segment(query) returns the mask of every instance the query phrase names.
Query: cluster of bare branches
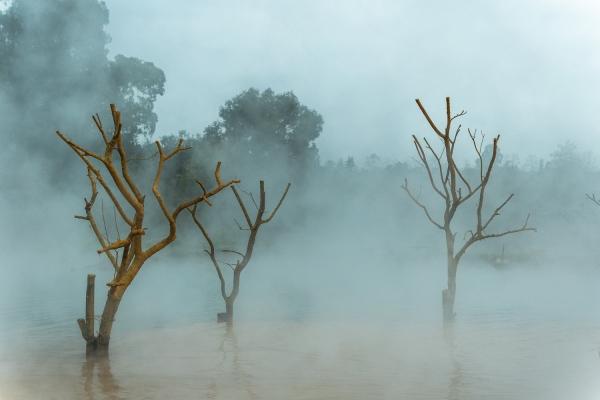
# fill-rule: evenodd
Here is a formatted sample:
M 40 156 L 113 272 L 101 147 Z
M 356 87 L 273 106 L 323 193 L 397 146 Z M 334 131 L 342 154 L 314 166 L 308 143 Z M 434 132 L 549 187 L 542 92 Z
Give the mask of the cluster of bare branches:
M 232 322 L 233 314 L 233 305 L 238 295 L 240 286 L 240 277 L 242 272 L 248 264 L 252 256 L 257 236 L 261 226 L 268 223 L 273 219 L 283 202 L 288 192 L 291 185 L 288 183 L 274 209 L 265 218 L 266 206 L 266 197 L 264 181 L 260 180 L 260 185 L 259 202 L 257 203 L 251 193 L 248 194 L 256 209 L 256 214 L 252 219 L 247 207 L 235 186 L 235 185 L 230 186 L 244 217 L 245 225 L 238 224 L 238 229 L 249 232 L 244 252 L 240 251 L 228 249 L 221 250 L 222 252 L 236 255 L 240 257 L 232 264 L 224 263 L 218 260 L 217 255 L 217 250 L 207 230 L 200 220 L 197 214 L 197 208 L 194 204 L 189 210 L 194 222 L 201 232 L 207 243 L 209 248 L 205 250 L 211 260 L 220 281 L 220 289 L 221 295 L 226 305 L 226 314 L 220 314 L 220 320 L 227 322 Z M 226 281 L 221 263 L 230 267 L 233 273 L 233 283 L 230 293 L 227 293 L 226 285 Z
M 600 206 L 600 199 L 594 194 L 596 193 L 588 194 L 586 192 L 586 197 L 592 202 L 596 205 L 599 206 Z
M 134 181 L 128 167 L 128 160 L 122 137 L 121 114 L 114 105 L 110 106 L 113 123 L 112 133 L 108 134 L 97 114 L 92 118 L 104 145 L 103 152 L 94 152 L 79 145 L 60 132 L 56 134 L 76 153 L 86 166 L 91 189 L 90 199 L 85 199 L 85 216 L 78 215 L 74 217 L 88 221 L 100 245 L 97 253 L 106 255 L 114 269 L 114 279 L 107 284 L 110 288 L 105 308 L 102 316 L 98 338 L 83 335 L 86 340 L 108 345 L 112 323 L 122 295 L 147 260 L 174 241 L 176 237 L 176 220 L 183 210 L 203 202 L 209 203 L 211 197 L 240 180 L 223 181 L 220 174 L 221 164 L 217 163 L 214 174 L 216 183 L 214 187 L 207 191 L 202 184 L 203 190 L 201 194 L 182 202 L 172 209 L 166 204 L 160 190 L 161 175 L 166 162 L 189 148 L 183 146 L 183 140 L 179 141 L 174 149 L 167 153 L 158 140 L 156 143 L 158 158 L 156 170 L 152 184 L 152 192 L 168 224 L 169 229 L 167 235 L 145 247 L 142 239 L 147 232 L 144 225 L 145 207 L 145 196 Z M 118 239 L 111 241 L 108 237 L 108 232 L 102 233 L 93 212 L 98 196 L 98 185 L 102 188 L 115 207 L 115 227 Z M 122 239 L 118 226 L 125 226 L 126 235 Z M 87 327 L 83 326 L 82 333 L 91 331 Z M 103 171 L 109 175 L 104 177 Z
M 485 137 L 482 133 L 468 129 L 468 134 L 474 150 L 477 156 L 479 170 L 477 182 L 469 182 L 464 173 L 458 166 L 454 158 L 455 145 L 462 128 L 460 124 L 453 132 L 451 122 L 467 113 L 463 110 L 455 115 L 451 115 L 450 98 L 446 97 L 446 126 L 442 132 L 433 121 L 419 99 L 416 100 L 417 105 L 442 144 L 442 148 L 436 151 L 428 139 L 424 137 L 421 143 L 415 134 L 411 137 L 422 165 L 425 169 L 430 183 L 434 191 L 443 201 L 445 206 L 442 220 L 436 220 L 432 215 L 427 206 L 421 202 L 410 188 L 406 179 L 402 187 L 413 201 L 422 209 L 428 219 L 433 225 L 442 230 L 451 230 L 451 223 L 459 207 L 473 197 L 477 199 L 476 212 L 476 224 L 474 229 L 468 231 L 468 238 L 456 255 L 459 259 L 471 245 L 480 240 L 499 237 L 523 231 L 534 231 L 535 229 L 528 226 L 529 216 L 528 214 L 522 226 L 509 230 L 488 234 L 487 229 L 495 218 L 500 215 L 501 210 L 510 202 L 514 194 L 509 194 L 505 200 L 499 204 L 489 216 L 483 217 L 483 209 L 486 191 L 496 159 L 500 135 L 493 137 L 491 157 L 488 161 L 484 160 L 482 149 Z

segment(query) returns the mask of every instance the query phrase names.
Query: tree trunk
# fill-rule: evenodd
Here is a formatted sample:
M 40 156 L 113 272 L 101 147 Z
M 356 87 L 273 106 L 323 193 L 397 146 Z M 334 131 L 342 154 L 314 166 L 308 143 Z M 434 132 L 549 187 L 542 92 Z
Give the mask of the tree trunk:
M 234 300 L 232 300 L 226 302 L 226 309 L 227 321 L 225 321 L 229 323 L 233 322 L 234 306 Z
M 98 351 L 101 352 L 108 352 L 108 349 L 110 341 L 110 337 L 114 320 L 123 295 L 126 289 L 126 286 L 114 286 L 109 289 L 100 324 L 100 327 L 97 341 Z
M 448 264 L 448 276 L 447 289 L 442 290 L 442 295 L 443 317 L 444 323 L 450 323 L 454 321 L 455 315 L 454 309 L 456 293 L 456 282 L 457 262 L 453 259 L 449 257 Z
M 233 322 L 234 307 L 234 303 L 239 293 L 240 283 L 240 278 L 242 269 L 239 265 L 234 271 L 233 278 L 233 285 L 232 290 L 229 296 L 227 296 L 223 293 L 222 295 L 226 305 L 226 313 L 219 313 L 217 316 L 217 322 L 225 322 L 229 324 Z
M 222 322 L 224 322 L 230 324 L 233 322 L 234 306 L 234 299 L 228 298 L 230 299 L 225 299 L 226 308 L 226 312 L 224 313 L 218 313 L 217 318 L 218 316 L 217 321 L 221 323 Z
M 443 318 L 444 324 L 452 322 L 455 316 L 454 309 L 456 286 L 456 273 L 458 261 L 454 254 L 454 246 L 455 236 L 450 227 L 448 217 L 446 212 L 445 219 L 445 231 L 447 251 L 447 288 L 442 291 L 442 300 Z

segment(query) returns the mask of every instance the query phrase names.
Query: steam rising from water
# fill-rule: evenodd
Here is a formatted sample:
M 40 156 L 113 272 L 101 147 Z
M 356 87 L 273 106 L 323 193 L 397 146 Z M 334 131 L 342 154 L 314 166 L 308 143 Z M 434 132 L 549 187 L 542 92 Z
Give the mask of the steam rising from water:
M 261 3 L 251 29 L 212 35 L 222 22 L 185 24 L 179 7 L 159 8 L 168 29 L 155 29 L 168 38 L 193 25 L 212 40 L 199 51 L 192 51 L 195 36 L 187 30 L 183 48 L 157 45 L 153 30 L 136 28 L 157 3 L 108 2 L 112 13 L 113 49 L 154 60 L 166 69 L 171 93 L 158 108 L 163 131 L 200 130 L 215 118 L 219 103 L 251 85 L 295 90 L 300 99 L 324 114 L 326 124 L 321 143 L 324 159 L 379 152 L 385 160 L 405 159 L 406 163 L 381 162 L 368 168 L 327 165 L 309 174 L 304 186 L 294 185 L 276 220 L 261 233 L 254 258 L 244 273 L 233 332 L 215 323 L 216 313 L 223 311 L 216 276 L 204 254 L 202 238 L 184 219 L 177 246 L 148 263 L 128 291 L 117 315 L 110 360 L 87 360 L 75 320 L 83 316 L 86 273 L 96 273 L 99 289 L 113 277 L 109 264 L 95 252 L 98 246 L 85 223 L 71 218 L 81 212 L 88 191 L 83 168 L 65 174 L 58 184 L 47 179 L 48 164 L 8 141 L 0 150 L 0 271 L 0 398 L 255 398 L 592 399 L 599 395 L 600 300 L 598 258 L 600 211 L 583 197 L 600 186 L 595 158 L 568 146 L 548 155 L 567 135 L 586 149 L 597 149 L 597 138 L 589 133 L 598 115 L 586 97 L 598 84 L 593 53 L 584 51 L 598 38 L 586 26 L 563 37 L 563 32 L 585 18 L 567 12 L 564 21 L 554 5 L 535 17 L 534 26 L 561 22 L 559 33 L 541 37 L 524 35 L 522 18 L 528 10 L 544 8 L 537 1 L 515 11 L 511 2 L 498 6 L 472 4 L 463 17 L 455 2 L 440 8 L 460 19 L 429 32 L 411 33 L 410 19 L 421 23 L 422 5 L 381 3 L 360 10 L 312 3 L 299 14 L 288 4 Z M 457 104 L 469 110 L 469 126 L 501 131 L 505 162 L 495 170 L 488 197 L 494 201 L 514 191 L 516 198 L 499 220 L 510 227 L 530 212 L 538 233 L 480 244 L 459 268 L 456 327 L 451 331 L 441 329 L 441 290 L 446 283 L 443 238 L 399 189 L 404 176 L 421 189 L 423 200 L 435 204 L 424 176 L 411 160 L 410 132 L 426 133 L 424 122 L 415 118 L 412 100 L 418 92 L 434 110 L 447 91 L 462 94 Z M 207 223 L 222 237 L 236 228 L 224 194 L 207 213 Z M 88 112 L 77 105 L 64 110 L 67 125 L 85 126 Z M 226 11 L 219 5 L 192 7 L 188 19 L 200 8 L 207 20 Z M 172 53 L 202 56 L 207 69 L 172 58 Z M 301 24 L 320 28 L 303 42 L 290 29 Z M 263 175 L 244 169 L 243 189 L 252 190 Z M 239 4 L 229 17 L 238 22 L 248 20 L 249 6 Z M 475 50 L 502 51 L 494 57 L 479 57 L 485 64 L 473 67 Z M 274 198 L 287 176 L 275 176 L 266 186 Z M 255 47 L 243 53 L 235 45 L 243 34 Z M 27 117 L 6 106 L 0 120 Z M 472 221 L 467 214 L 460 219 L 462 235 Z M 494 268 L 494 260 L 505 251 L 507 262 Z M 443 36 L 444 51 L 428 46 Z M 472 166 L 472 157 L 464 152 L 460 161 Z M 97 289 L 98 308 L 106 294 Z M 46 148 L 49 160 L 59 146 Z M 235 177 L 238 171 L 226 165 L 227 174 Z M 578 103 L 562 104 L 566 98 L 578 98 Z M 280 46 L 292 36 L 294 46 Z M 159 235 L 166 226 L 152 227 Z M 531 77 L 540 64 L 544 71 Z M 333 13 L 341 20 L 331 24 Z

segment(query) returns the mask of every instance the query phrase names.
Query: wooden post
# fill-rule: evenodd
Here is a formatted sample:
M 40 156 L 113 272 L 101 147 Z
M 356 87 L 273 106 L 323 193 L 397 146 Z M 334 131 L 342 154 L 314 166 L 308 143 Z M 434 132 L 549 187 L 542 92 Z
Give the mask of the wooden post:
M 87 349 L 88 353 L 95 350 L 97 341 L 94 332 L 94 305 L 95 283 L 95 274 L 88 274 L 87 280 L 86 297 L 86 302 L 85 319 L 81 318 L 77 320 L 82 336 L 87 344 Z
M 86 301 L 86 335 L 89 340 L 94 337 L 94 306 L 95 284 L 95 274 L 88 274 L 87 278 Z

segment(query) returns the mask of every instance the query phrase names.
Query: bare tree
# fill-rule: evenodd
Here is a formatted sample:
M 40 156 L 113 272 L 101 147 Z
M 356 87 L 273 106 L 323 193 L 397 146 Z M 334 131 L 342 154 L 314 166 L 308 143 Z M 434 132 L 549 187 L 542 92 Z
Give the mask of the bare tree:
M 86 299 L 86 319 L 78 320 L 82 335 L 87 343 L 88 351 L 108 350 L 113 322 L 123 295 L 147 260 L 176 240 L 176 220 L 183 210 L 203 202 L 209 203 L 209 198 L 240 181 L 234 180 L 223 182 L 220 176 L 220 166 L 218 162 L 214 173 L 216 184 L 211 190 L 205 190 L 200 194 L 179 204 L 172 210 L 167 205 L 160 191 L 160 182 L 165 163 L 181 152 L 188 149 L 181 139 L 171 152 L 166 152 L 157 140 L 158 161 L 152 185 L 152 192 L 169 227 L 168 234 L 150 245 L 144 246 L 143 240 L 147 229 L 144 225 L 145 207 L 145 196 L 140 190 L 129 172 L 128 161 L 121 133 L 121 115 L 115 106 L 111 104 L 111 111 L 113 122 L 112 134 L 108 135 L 98 115 L 93 116 L 93 120 L 104 144 L 104 151 L 100 153 L 93 152 L 75 143 L 64 134 L 57 131 L 58 136 L 76 153 L 86 166 L 92 195 L 85 199 L 85 215 L 74 217 L 88 222 L 100 245 L 99 254 L 105 254 L 113 267 L 114 278 L 107 284 L 108 288 L 107 298 L 100 321 L 100 326 L 97 336 L 94 330 L 94 276 L 88 276 L 88 289 Z M 107 230 L 103 233 L 99 227 L 93 211 L 98 195 L 98 183 L 115 206 L 115 226 L 118 238 L 111 242 Z M 124 238 L 119 233 L 119 225 L 124 226 Z M 107 177 L 101 172 L 109 173 Z
M 596 206 L 600 206 L 600 198 L 597 198 L 595 194 L 596 193 L 588 194 L 586 192 L 586 198 L 596 205 Z
M 220 292 L 226 306 L 226 313 L 218 313 L 218 321 L 221 322 L 233 323 L 234 303 L 239 293 L 240 285 L 240 277 L 242 272 L 248 264 L 252 256 L 257 236 L 261 226 L 272 220 L 282 204 L 288 192 L 291 185 L 288 183 L 281 197 L 272 212 L 264 219 L 266 208 L 266 198 L 264 181 L 260 180 L 260 191 L 258 204 L 255 202 L 254 197 L 250 194 L 251 199 L 257 210 L 256 214 L 252 219 L 247 208 L 238 191 L 234 185 L 230 186 L 233 192 L 244 217 L 244 226 L 238 225 L 239 229 L 248 232 L 248 235 L 244 252 L 228 249 L 221 250 L 222 252 L 232 254 L 238 257 L 234 264 L 227 264 L 217 259 L 217 250 L 207 230 L 198 218 L 196 205 L 191 206 L 189 210 L 194 222 L 202 233 L 210 249 L 204 251 L 208 254 L 218 276 L 220 283 Z M 229 294 L 227 293 L 226 282 L 222 264 L 226 264 L 232 269 L 233 275 L 233 283 Z
M 460 124 L 455 130 L 452 126 L 454 120 L 466 114 L 464 110 L 452 116 L 449 96 L 446 101 L 446 116 L 445 127 L 442 131 L 433 121 L 418 98 L 416 102 L 421 112 L 442 145 L 437 151 L 426 137 L 422 142 L 413 134 L 413 142 L 420 160 L 426 172 L 430 184 L 443 203 L 444 211 L 440 219 L 436 218 L 429 209 L 410 189 L 406 178 L 402 187 L 408 195 L 423 211 L 428 220 L 445 234 L 447 258 L 447 288 L 442 291 L 443 316 L 445 322 L 450 322 L 455 318 L 454 307 L 456 292 L 456 273 L 461 258 L 472 245 L 482 240 L 501 237 L 515 233 L 536 230 L 528 226 L 529 214 L 521 227 L 489 234 L 488 228 L 501 211 L 513 198 L 514 194 L 509 195 L 486 217 L 483 212 L 487 186 L 490 180 L 497 154 L 499 135 L 493 138 L 490 160 L 484 160 L 482 149 L 484 138 L 483 134 L 478 135 L 476 131 L 467 130 L 478 160 L 478 176 L 474 182 L 470 182 L 466 175 L 457 165 L 454 154 L 456 141 L 461 130 Z M 456 232 L 452 227 L 453 220 L 459 208 L 472 198 L 476 200 L 475 209 L 476 226 L 468 231 L 462 243 L 456 243 Z

